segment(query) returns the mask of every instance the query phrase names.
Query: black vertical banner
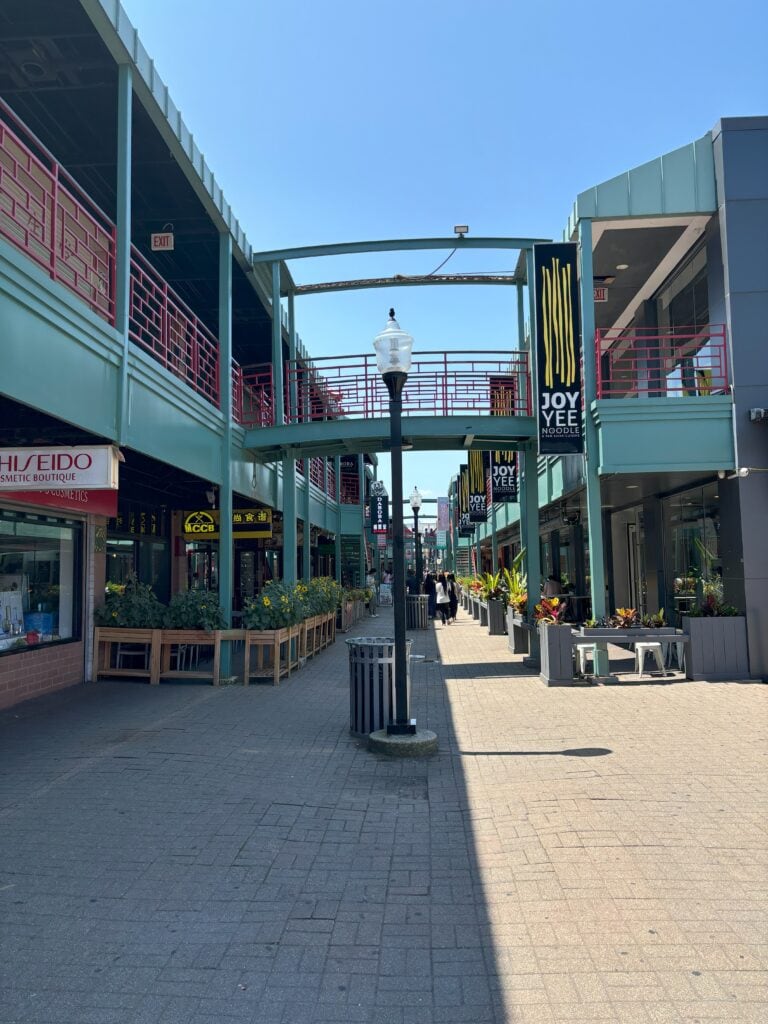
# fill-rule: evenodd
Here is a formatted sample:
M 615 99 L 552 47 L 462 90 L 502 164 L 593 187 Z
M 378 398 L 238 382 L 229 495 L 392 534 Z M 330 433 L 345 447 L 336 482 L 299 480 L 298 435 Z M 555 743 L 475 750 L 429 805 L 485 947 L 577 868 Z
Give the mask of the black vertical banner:
M 468 475 L 469 489 L 468 493 L 469 507 L 469 522 L 474 523 L 484 523 L 487 519 L 487 510 L 484 459 L 482 451 L 470 450 L 468 454 Z
M 474 535 L 475 529 L 470 520 L 469 505 L 469 479 L 468 468 L 465 464 L 460 467 L 459 484 L 459 536 L 465 537 Z
M 517 451 L 486 451 L 486 470 L 489 478 L 488 491 L 491 502 L 518 502 Z
M 388 507 L 388 498 L 382 495 L 378 495 L 370 498 L 370 521 L 371 529 L 374 534 L 387 534 L 389 526 Z
M 534 246 L 534 259 L 536 342 L 536 356 L 538 392 L 539 455 L 582 453 L 584 449 L 582 428 L 581 347 L 576 243 L 548 243 Z

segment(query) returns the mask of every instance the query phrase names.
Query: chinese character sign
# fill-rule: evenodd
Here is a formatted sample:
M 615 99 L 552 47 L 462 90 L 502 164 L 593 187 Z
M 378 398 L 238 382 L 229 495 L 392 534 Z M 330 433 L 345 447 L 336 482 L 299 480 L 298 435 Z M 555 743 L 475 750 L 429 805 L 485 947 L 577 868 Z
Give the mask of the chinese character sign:
M 576 243 L 534 245 L 536 353 L 538 392 L 539 453 L 543 455 L 578 453 L 583 452 L 580 325 Z

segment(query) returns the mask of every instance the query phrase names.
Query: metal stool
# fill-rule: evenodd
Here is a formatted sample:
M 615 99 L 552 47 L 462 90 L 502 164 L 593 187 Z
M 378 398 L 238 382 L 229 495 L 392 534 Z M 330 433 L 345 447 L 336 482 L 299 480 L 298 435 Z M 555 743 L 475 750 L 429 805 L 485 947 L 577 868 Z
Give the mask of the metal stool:
M 680 671 L 685 671 L 685 642 L 681 640 L 670 639 L 662 642 L 664 650 L 664 663 L 666 668 L 672 668 L 673 656 L 677 666 Z
M 650 653 L 654 659 L 657 667 L 660 672 L 664 672 L 664 666 L 662 654 L 662 646 L 660 642 L 651 641 L 647 642 L 639 642 L 635 643 L 635 671 L 640 675 L 644 674 L 646 655 Z
M 592 661 L 593 671 L 594 672 L 596 643 L 582 643 L 575 645 L 575 650 L 578 673 L 581 675 L 586 675 L 586 670 L 587 658 L 591 657 Z

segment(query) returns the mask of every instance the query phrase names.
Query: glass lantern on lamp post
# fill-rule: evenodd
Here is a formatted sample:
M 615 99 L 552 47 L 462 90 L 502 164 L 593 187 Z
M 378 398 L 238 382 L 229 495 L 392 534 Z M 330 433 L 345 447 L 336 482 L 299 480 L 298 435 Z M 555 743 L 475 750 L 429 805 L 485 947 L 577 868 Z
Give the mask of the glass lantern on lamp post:
M 402 392 L 410 369 L 413 338 L 401 329 L 395 318 L 394 309 L 390 309 L 387 326 L 374 340 L 378 368 L 389 393 L 390 439 L 392 492 L 393 572 L 395 714 L 386 729 L 389 735 L 416 734 L 416 722 L 410 718 L 408 702 L 406 645 L 405 584 L 405 559 L 403 527 L 402 458 Z
M 415 572 L 417 581 L 420 588 L 423 582 L 423 564 L 421 542 L 419 530 L 419 514 L 422 503 L 422 497 L 416 486 L 409 499 L 414 518 L 415 561 Z

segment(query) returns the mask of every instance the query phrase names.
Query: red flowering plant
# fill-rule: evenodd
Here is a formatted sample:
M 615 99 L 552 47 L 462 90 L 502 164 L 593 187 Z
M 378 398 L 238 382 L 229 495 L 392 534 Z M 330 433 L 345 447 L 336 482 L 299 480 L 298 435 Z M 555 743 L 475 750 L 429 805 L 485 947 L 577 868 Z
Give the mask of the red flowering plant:
M 553 624 L 559 624 L 562 622 L 566 607 L 565 603 L 556 597 L 543 597 L 540 603 L 535 606 L 534 613 L 534 621 L 538 623 Z

